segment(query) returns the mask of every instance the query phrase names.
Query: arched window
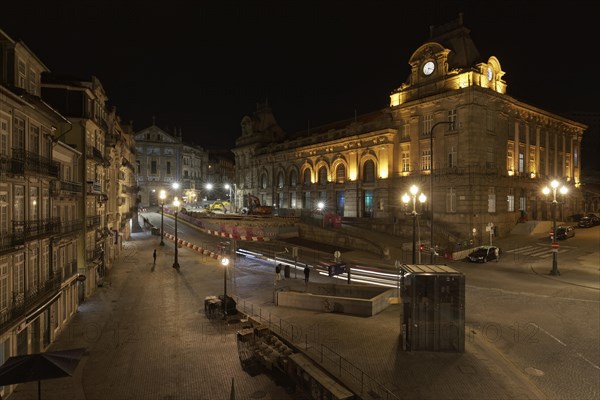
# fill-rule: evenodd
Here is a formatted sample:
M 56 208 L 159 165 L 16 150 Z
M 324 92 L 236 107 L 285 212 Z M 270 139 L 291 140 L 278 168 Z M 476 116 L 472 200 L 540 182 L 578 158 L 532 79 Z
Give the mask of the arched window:
M 363 170 L 363 181 L 366 182 L 374 182 L 375 180 L 375 165 L 373 161 L 374 160 L 368 160 L 364 163 Z
M 298 182 L 297 172 L 296 170 L 292 170 L 290 173 L 290 186 L 294 187 L 297 186 Z
M 277 186 L 279 189 L 283 188 L 284 184 L 284 176 L 283 172 L 280 171 L 278 174 L 277 182 Z
M 267 174 L 266 173 L 262 175 L 261 180 L 261 185 L 262 189 L 266 189 L 268 184 L 267 178 Z
M 346 169 L 344 165 L 343 164 L 339 164 L 336 169 L 336 183 L 345 183 L 346 175 Z
M 307 168 L 304 172 L 303 183 L 304 186 L 310 186 L 311 184 L 311 173 L 310 169 Z
M 326 185 L 327 183 L 327 168 L 324 166 L 322 166 L 319 170 L 319 177 L 318 181 L 319 185 Z

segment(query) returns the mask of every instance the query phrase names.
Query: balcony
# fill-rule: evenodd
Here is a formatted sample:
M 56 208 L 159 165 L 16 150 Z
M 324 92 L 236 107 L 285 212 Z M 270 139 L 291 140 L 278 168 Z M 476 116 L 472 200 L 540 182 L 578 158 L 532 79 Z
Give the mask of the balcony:
M 12 301 L 8 308 L 4 310 L 0 313 L 0 331 L 3 331 L 17 320 L 22 318 L 28 315 L 45 302 L 52 298 L 53 295 L 59 293 L 61 281 L 59 273 L 52 276 L 52 277 L 27 291 L 22 293 L 13 293 Z
M 103 252 L 101 248 L 100 247 L 96 247 L 95 249 L 86 251 L 86 261 L 89 262 L 93 262 L 101 259 Z
M 67 235 L 75 233 L 77 233 L 83 230 L 83 222 L 81 221 L 67 221 L 63 222 L 61 221 L 59 225 L 58 231 L 57 234 L 60 235 Z
M 0 255 L 12 252 L 12 251 L 25 244 L 24 236 L 22 232 L 18 232 L 18 233 L 6 231 L 7 232 L 0 232 Z
M 86 217 L 86 229 L 89 230 L 93 229 L 99 226 L 100 224 L 100 216 L 98 215 L 94 215 Z
M 87 181 L 87 193 L 90 194 L 102 194 L 101 190 L 101 186 L 99 182 L 91 181 Z
M 8 160 L 3 160 L 2 164 L 2 168 L 8 168 L 6 172 L 21 175 L 28 173 L 53 177 L 58 179 L 59 175 L 59 164 L 49 159 L 38 154 L 21 149 L 12 149 L 12 159 Z
M 16 234 L 22 234 L 25 242 L 32 240 L 37 239 L 56 234 L 59 230 L 60 222 L 60 218 L 51 218 L 47 219 L 26 221 L 13 221 L 13 232 Z

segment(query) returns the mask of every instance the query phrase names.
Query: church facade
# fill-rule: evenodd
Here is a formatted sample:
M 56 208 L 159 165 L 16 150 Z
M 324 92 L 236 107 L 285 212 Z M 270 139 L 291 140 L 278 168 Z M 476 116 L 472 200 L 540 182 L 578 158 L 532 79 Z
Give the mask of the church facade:
M 408 61 L 411 71 L 405 82 L 391 92 L 389 107 L 293 135 L 285 135 L 267 104 L 259 105 L 255 113 L 242 119 L 242 133 L 235 146 L 237 197 L 249 193 L 258 197 L 261 203 L 305 213 L 321 212 L 334 213 L 345 218 L 371 219 L 382 226 L 408 219 L 402 197 L 414 184 L 428 197 L 424 204 L 417 205 L 423 224 L 435 224 L 434 243 L 459 242 L 484 243 L 490 229 L 497 235 L 504 236 L 520 221 L 527 219 L 551 220 L 551 202 L 541 191 L 554 178 L 569 187 L 569 194 L 560 197 L 558 220 L 564 220 L 583 209 L 580 189 L 581 143 L 585 125 L 527 104 L 509 96 L 500 60 L 493 56 L 482 59 L 466 28 L 460 19 L 432 30 L 429 40 L 413 52 Z

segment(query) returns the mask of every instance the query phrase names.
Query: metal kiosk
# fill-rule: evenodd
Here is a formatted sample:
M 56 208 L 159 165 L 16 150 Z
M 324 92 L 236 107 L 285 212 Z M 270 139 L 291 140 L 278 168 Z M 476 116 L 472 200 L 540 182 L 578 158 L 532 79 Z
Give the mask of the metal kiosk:
M 410 265 L 404 264 L 400 267 L 401 279 L 401 297 L 403 306 L 401 310 L 401 333 L 402 349 L 412 351 L 422 350 L 427 351 L 447 351 L 464 352 L 465 338 L 465 275 L 445 265 Z

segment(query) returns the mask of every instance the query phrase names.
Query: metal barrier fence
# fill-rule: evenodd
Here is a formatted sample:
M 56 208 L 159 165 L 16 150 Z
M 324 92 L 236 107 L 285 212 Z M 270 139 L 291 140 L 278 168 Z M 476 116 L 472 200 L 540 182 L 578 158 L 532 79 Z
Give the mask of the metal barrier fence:
M 237 296 L 235 296 L 238 311 L 262 324 L 267 325 L 271 331 L 284 338 L 334 376 L 351 389 L 359 399 L 380 399 L 399 400 L 400 398 L 370 376 L 328 346 L 309 339 L 308 333 L 303 335 L 303 329 L 278 317 L 274 317 L 270 311 L 265 311 L 261 308 Z

